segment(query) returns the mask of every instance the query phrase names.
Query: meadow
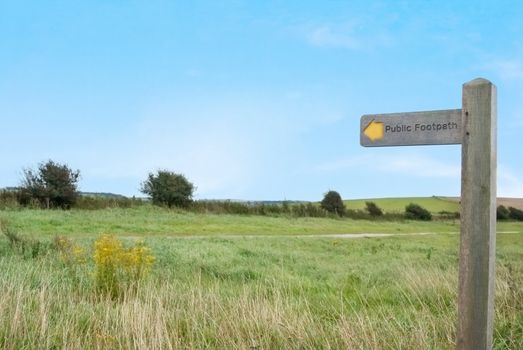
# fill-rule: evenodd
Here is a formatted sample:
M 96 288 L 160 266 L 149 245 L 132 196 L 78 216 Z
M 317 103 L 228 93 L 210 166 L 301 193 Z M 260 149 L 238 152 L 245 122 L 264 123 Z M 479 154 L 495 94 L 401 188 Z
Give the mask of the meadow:
M 60 210 L 0 210 L 0 217 L 6 220 L 19 232 L 26 234 L 52 238 L 56 235 L 66 235 L 70 237 L 90 237 L 104 233 L 136 237 L 164 236 L 257 235 L 269 236 L 276 235 L 311 235 L 369 233 L 459 233 L 459 220 L 410 221 L 406 220 L 366 220 L 304 217 L 245 215 L 196 213 L 181 210 L 156 207 L 149 205 L 130 208 L 110 208 L 98 210 L 80 210 L 74 209 L 66 211 Z M 498 232 L 522 232 L 523 224 L 512 221 L 498 222 Z
M 11 349 L 56 348 L 79 349 L 192 349 L 196 348 L 239 349 L 447 349 L 455 347 L 459 223 L 455 221 L 414 222 L 410 221 L 375 221 L 344 219 L 272 217 L 200 214 L 145 206 L 137 208 L 85 211 L 79 210 L 63 211 L 25 210 L 1 211 L 0 216 L 27 244 L 26 250 L 15 246 L 4 236 L 0 234 L 0 348 Z M 498 224 L 495 338 L 495 349 L 523 349 L 523 227 L 522 223 L 508 222 Z M 142 239 L 155 259 L 149 274 L 132 285 L 124 288 L 117 298 L 98 293 L 93 275 L 95 271 L 94 242 L 103 233 L 111 233 L 129 246 Z M 421 236 L 397 236 L 384 238 L 350 239 L 316 236 L 321 234 L 363 232 L 387 233 L 432 232 L 436 234 Z M 54 245 L 58 234 L 82 249 L 85 259 L 76 262 L 64 259 Z
M 399 213 L 403 212 L 406 206 L 411 203 L 415 203 L 425 208 L 434 214 L 441 212 L 459 212 L 459 204 L 458 200 L 445 197 L 440 197 L 435 196 L 431 197 L 413 197 L 391 198 L 366 199 L 346 200 L 345 203 L 347 207 L 362 210 L 365 208 L 365 202 L 370 201 L 374 202 L 386 212 L 393 213 Z

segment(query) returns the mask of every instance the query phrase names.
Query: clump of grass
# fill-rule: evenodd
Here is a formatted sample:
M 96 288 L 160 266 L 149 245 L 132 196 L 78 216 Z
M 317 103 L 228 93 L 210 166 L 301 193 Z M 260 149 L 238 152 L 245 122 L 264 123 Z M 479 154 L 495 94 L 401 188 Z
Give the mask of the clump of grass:
M 17 254 L 21 255 L 25 258 L 36 258 L 47 253 L 49 246 L 36 239 L 27 237 L 18 233 L 6 220 L 0 219 L 0 230 L 8 240 L 11 251 Z
M 523 349 L 523 267 L 521 264 L 509 263 L 505 263 L 497 266 L 496 273 L 496 287 L 497 291 L 495 303 L 496 307 L 496 316 L 495 320 L 496 326 L 494 331 L 495 341 L 495 348 L 506 349 Z
M 125 248 L 122 241 L 111 235 L 102 235 L 95 243 L 94 259 L 95 267 L 95 286 L 98 291 L 105 295 L 115 298 L 119 297 L 125 289 L 134 287 L 138 281 L 147 275 L 155 259 L 142 241 L 129 248 Z

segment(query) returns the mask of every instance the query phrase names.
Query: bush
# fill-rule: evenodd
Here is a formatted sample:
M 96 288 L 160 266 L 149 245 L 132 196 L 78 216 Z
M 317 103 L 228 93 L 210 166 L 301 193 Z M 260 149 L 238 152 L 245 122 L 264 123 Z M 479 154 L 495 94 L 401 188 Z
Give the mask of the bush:
M 31 204 L 32 200 L 37 200 L 42 208 L 57 208 L 68 209 L 75 204 L 79 194 L 77 190 L 77 186 L 80 176 L 79 170 L 73 171 L 67 165 L 56 163 L 50 160 L 39 165 L 37 170 L 25 169 L 24 174 L 20 188 L 20 201 L 22 205 L 27 205 Z
M 14 209 L 19 208 L 19 205 L 20 207 L 18 196 L 19 198 L 19 190 L 17 189 L 12 189 L 8 190 L 4 189 L 0 191 L 0 210 L 9 209 Z
M 192 211 L 202 213 L 225 214 L 250 215 L 273 216 L 313 217 L 327 217 L 329 213 L 319 206 L 312 203 L 289 203 L 288 201 L 271 203 L 246 202 L 222 201 L 214 201 L 192 201 L 188 209 Z
M 513 207 L 509 207 L 508 209 L 509 213 L 509 217 L 512 219 L 520 221 L 523 221 L 523 210 L 518 209 Z
M 293 216 L 298 217 L 327 217 L 330 213 L 322 207 L 313 204 L 309 202 L 305 204 L 301 203 L 302 204 L 293 205 L 291 211 Z M 343 210 L 343 214 L 345 213 Z
M 195 188 L 193 184 L 187 180 L 184 175 L 178 174 L 165 170 L 159 170 L 156 174 L 150 173 L 147 180 L 141 184 L 141 191 L 152 198 L 153 204 L 158 205 L 166 205 L 169 207 L 175 206 L 184 208 L 188 208 L 192 201 L 193 192 Z
M 343 216 L 346 210 L 345 205 L 339 193 L 331 190 L 327 192 L 324 196 L 323 200 L 321 202 L 321 207 L 328 212 L 336 215 Z
M 382 216 L 383 214 L 383 213 L 382 209 L 378 207 L 376 203 L 372 202 L 367 202 L 365 203 L 366 207 L 366 210 L 369 214 L 370 216 L 375 217 Z
M 405 211 L 405 215 L 407 219 L 429 221 L 433 218 L 431 214 L 428 210 L 424 208 L 419 205 L 412 203 L 411 203 L 406 206 Z
M 112 197 L 94 196 L 86 195 L 81 195 L 77 200 L 74 208 L 92 210 L 111 208 L 130 208 L 139 206 L 143 205 L 145 201 L 135 197 L 131 198 L 123 197 L 124 196 Z
M 155 259 L 143 242 L 139 242 L 134 246 L 129 248 L 125 248 L 122 242 L 112 235 L 102 235 L 95 243 L 94 261 L 95 263 L 95 285 L 98 292 L 114 299 L 121 296 L 123 292 L 137 285 L 135 284 L 148 273 Z
M 359 220 L 371 220 L 372 218 L 367 211 L 363 210 L 355 209 L 347 209 L 345 213 L 345 216 L 352 219 Z
M 502 205 L 497 206 L 496 215 L 497 220 L 507 220 L 510 218 L 510 214 L 509 209 Z

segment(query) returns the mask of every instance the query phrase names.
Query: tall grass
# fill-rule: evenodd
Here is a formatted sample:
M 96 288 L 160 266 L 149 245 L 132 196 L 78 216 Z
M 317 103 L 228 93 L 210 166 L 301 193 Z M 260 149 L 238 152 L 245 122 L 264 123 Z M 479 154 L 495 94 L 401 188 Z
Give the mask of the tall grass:
M 29 259 L 9 250 L 6 240 L 0 241 L 0 348 L 11 349 L 37 348 L 97 349 L 118 348 L 141 349 L 374 349 L 450 349 L 455 347 L 457 268 L 457 237 L 444 236 L 353 241 L 325 239 L 253 238 L 229 239 L 148 239 L 147 243 L 158 260 L 149 278 L 141 280 L 134 291 L 125 292 L 120 299 L 99 297 L 85 278 L 79 285 L 52 252 Z M 496 297 L 495 349 L 518 349 L 523 347 L 523 267 L 521 235 L 504 235 L 498 245 L 500 253 Z M 87 249 L 94 243 L 89 238 L 79 241 Z
M 426 222 L 414 224 L 408 221 L 364 220 L 355 220 L 348 218 L 337 218 L 243 215 L 198 213 L 175 209 L 171 209 L 145 205 L 126 209 L 116 208 L 89 211 L 85 210 L 27 210 L 1 211 L 0 216 L 9 220 L 18 231 L 28 234 L 61 235 L 96 235 L 100 233 L 106 233 L 130 235 L 201 235 L 224 234 L 284 234 L 288 235 L 303 234 L 350 233 L 375 232 L 389 233 L 422 232 L 459 232 L 459 224 L 456 220 Z M 510 230 L 521 230 L 521 224 L 509 222 L 500 224 Z
M 45 344 L 44 348 L 63 348 L 75 349 L 114 347 L 143 349 L 186 348 L 244 349 L 251 348 L 271 349 L 276 348 L 315 349 L 324 348 L 423 349 L 452 347 L 454 334 L 452 305 L 423 305 L 427 300 L 425 286 L 416 284 L 422 279 L 414 279 L 397 295 L 401 308 L 387 304 L 386 299 L 381 306 L 361 293 L 354 296 L 363 304 L 368 304 L 370 308 L 354 308 L 348 300 L 340 299 L 336 309 L 327 305 L 331 314 L 318 313 L 317 307 L 329 302 L 328 298 L 317 300 L 318 305 L 312 305 L 304 291 L 296 295 L 279 282 L 268 279 L 247 288 L 240 289 L 232 295 L 223 290 L 228 288 L 225 282 L 201 283 L 190 285 L 152 281 L 142 286 L 138 293 L 125 297 L 118 303 L 110 299 L 98 300 L 73 292 L 68 285 L 49 281 L 31 285 L 30 280 L 44 271 L 33 265 L 24 271 L 25 279 L 15 278 L 20 272 L 9 271 L 11 278 L 2 280 L 2 325 L 0 329 L 0 346 L 6 349 L 38 348 Z M 433 282 L 448 284 L 449 277 L 440 273 Z M 268 294 L 265 284 L 277 286 Z M 452 295 L 447 288 L 437 288 L 441 292 Z M 430 307 L 443 306 L 434 314 Z

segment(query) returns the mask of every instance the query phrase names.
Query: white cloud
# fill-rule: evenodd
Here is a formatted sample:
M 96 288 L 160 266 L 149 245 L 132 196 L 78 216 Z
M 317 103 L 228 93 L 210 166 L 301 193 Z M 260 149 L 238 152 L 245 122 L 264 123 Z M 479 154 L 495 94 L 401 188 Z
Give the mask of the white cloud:
M 132 153 L 134 161 L 125 160 L 120 163 L 125 170 L 125 174 L 131 174 L 136 177 L 144 178 L 146 173 L 158 169 L 167 169 L 185 174 L 198 188 L 196 193 L 198 197 L 209 197 L 226 189 L 231 196 L 239 195 L 244 188 L 248 185 L 258 168 L 256 163 L 257 145 L 244 135 L 242 127 L 237 125 L 231 119 L 212 120 L 196 118 L 192 121 L 176 119 L 173 115 L 171 119 L 157 118 L 149 118 L 143 121 L 137 128 L 136 136 L 140 142 L 133 147 Z M 107 167 L 113 168 L 114 164 Z M 117 157 L 116 163 L 120 162 Z
M 386 171 L 405 174 L 409 174 L 414 176 L 423 177 L 455 178 L 460 178 L 461 168 L 460 164 L 451 164 L 424 157 L 414 156 L 410 156 L 404 158 L 404 157 L 393 159 L 391 159 L 380 165 L 382 171 Z
M 319 165 L 315 170 L 319 172 L 334 172 L 348 170 L 358 168 L 373 172 L 390 173 L 406 175 L 414 177 L 429 178 L 450 178 L 458 180 L 461 175 L 461 165 L 456 162 L 443 162 L 433 159 L 412 154 L 408 155 L 404 154 L 396 156 L 360 156 L 342 159 Z M 511 169 L 503 165 L 498 165 L 498 197 L 512 197 L 523 198 L 523 176 L 519 175 Z
M 196 194 L 197 198 L 248 198 L 255 185 L 267 182 L 268 174 L 280 171 L 287 164 L 281 164 L 281 157 L 286 158 L 286 152 L 292 152 L 293 147 L 289 147 L 300 140 L 300 135 L 324 121 L 314 108 L 307 108 L 312 102 L 295 101 L 290 104 L 284 95 L 275 100 L 257 96 L 221 96 L 214 98 L 206 98 L 204 102 L 184 99 L 153 101 L 142 113 L 141 122 L 129 125 L 123 130 L 115 130 L 111 139 L 95 145 L 80 156 L 83 163 L 78 166 L 86 170 L 85 178 L 116 181 L 125 178 L 136 183 L 136 189 L 148 172 L 163 168 L 185 174 L 198 188 Z M 326 115 L 339 115 L 334 111 L 328 111 Z
M 459 179 L 461 168 L 460 164 L 443 162 L 423 156 L 423 157 L 413 154 L 404 154 L 393 156 L 360 156 L 337 160 L 333 162 L 322 164 L 315 169 L 321 172 L 333 172 L 358 167 L 363 169 L 385 173 L 392 173 L 408 175 L 416 177 L 454 178 Z

